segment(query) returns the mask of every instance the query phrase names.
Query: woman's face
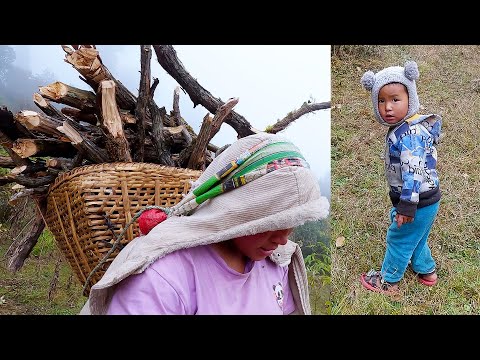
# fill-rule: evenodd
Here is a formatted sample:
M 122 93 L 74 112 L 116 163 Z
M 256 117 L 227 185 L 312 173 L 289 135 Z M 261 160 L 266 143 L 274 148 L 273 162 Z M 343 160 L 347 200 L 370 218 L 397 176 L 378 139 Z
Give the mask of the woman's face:
M 239 237 L 232 240 L 236 248 L 246 256 L 254 261 L 262 260 L 271 255 L 276 248 L 280 245 L 284 245 L 287 243 L 288 237 L 293 231 L 293 229 L 285 229 L 283 230 L 270 231 L 253 235 Z

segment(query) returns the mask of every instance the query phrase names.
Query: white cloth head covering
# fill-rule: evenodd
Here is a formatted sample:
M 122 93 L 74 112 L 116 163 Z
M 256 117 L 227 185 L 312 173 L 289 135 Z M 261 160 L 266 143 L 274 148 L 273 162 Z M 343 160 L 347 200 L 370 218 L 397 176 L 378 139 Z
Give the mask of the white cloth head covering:
M 92 287 L 89 298 L 80 314 L 104 314 L 108 305 L 109 296 L 114 285 L 130 275 L 142 272 L 153 262 L 169 253 L 180 249 L 219 242 L 246 235 L 296 227 L 310 221 L 323 219 L 328 216 L 329 206 L 328 200 L 321 195 L 318 180 L 308 167 L 287 166 L 268 173 L 238 188 L 220 195 L 203 203 L 189 216 L 172 216 L 152 229 L 147 235 L 133 239 L 115 258 L 100 281 Z M 310 314 L 308 287 L 305 267 L 299 245 L 289 240 L 287 244 L 279 247 L 270 258 L 281 266 L 291 266 L 291 285 L 298 311 L 305 314 Z M 277 135 L 262 133 L 245 137 L 237 141 L 215 158 L 193 186 L 191 191 L 253 146 L 267 139 L 276 142 L 289 141 Z

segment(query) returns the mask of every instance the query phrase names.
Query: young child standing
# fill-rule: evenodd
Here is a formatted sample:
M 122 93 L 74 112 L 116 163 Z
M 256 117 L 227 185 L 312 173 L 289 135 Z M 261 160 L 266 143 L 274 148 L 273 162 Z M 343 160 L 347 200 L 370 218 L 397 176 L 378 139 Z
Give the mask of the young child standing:
M 375 74 L 369 70 L 361 77 L 361 84 L 371 92 L 374 114 L 378 122 L 388 127 L 385 150 L 385 168 L 387 181 L 390 189 L 389 194 L 393 206 L 390 212 L 391 224 L 388 229 L 386 239 L 386 250 L 382 266 L 380 271 L 371 270 L 361 275 L 361 284 L 369 290 L 391 295 L 398 294 L 398 283 L 403 277 L 409 263 L 423 285 L 432 286 L 437 283 L 436 265 L 427 242 L 430 231 L 438 212 L 441 195 L 438 174 L 436 170 L 437 158 L 437 151 L 435 146 L 438 142 L 441 130 L 441 117 L 435 114 L 418 115 L 419 102 L 415 82 L 419 77 L 418 65 L 413 61 L 407 61 L 403 67 L 397 66 L 388 67 Z

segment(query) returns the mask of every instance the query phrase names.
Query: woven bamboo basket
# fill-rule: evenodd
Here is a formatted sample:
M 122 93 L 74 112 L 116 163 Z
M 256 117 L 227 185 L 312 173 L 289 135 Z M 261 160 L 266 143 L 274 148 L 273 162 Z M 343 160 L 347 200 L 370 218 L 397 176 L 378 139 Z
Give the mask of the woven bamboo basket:
M 69 172 L 59 175 L 48 191 L 46 223 L 54 236 L 57 244 L 82 285 L 84 285 L 89 275 L 113 246 L 116 239 L 135 214 L 145 206 L 152 205 L 167 207 L 175 205 L 189 190 L 192 182 L 200 176 L 201 172 L 189 169 L 169 167 L 145 163 L 106 163 L 79 167 Z M 119 245 L 93 275 L 85 288 L 84 295 L 88 296 L 90 289 L 103 275 L 115 257 L 126 244 L 140 234 L 138 225 L 135 221 L 125 233 Z

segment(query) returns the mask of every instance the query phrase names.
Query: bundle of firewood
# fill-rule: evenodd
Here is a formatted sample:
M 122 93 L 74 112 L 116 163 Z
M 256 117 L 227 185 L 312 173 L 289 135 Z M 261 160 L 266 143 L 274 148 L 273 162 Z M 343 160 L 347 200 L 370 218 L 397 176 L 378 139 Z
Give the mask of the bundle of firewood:
M 18 270 L 28 256 L 45 226 L 43 219 L 48 188 L 60 172 L 68 171 L 83 165 L 112 162 L 148 162 L 171 166 L 203 170 L 224 147 L 219 147 L 209 143 L 224 122 L 234 128 L 240 138 L 258 132 L 245 118 L 232 110 L 239 100 L 234 97 L 226 101 L 216 98 L 190 75 L 179 60 L 173 47 L 169 45 L 153 45 L 159 63 L 179 84 L 173 95 L 173 108 L 168 114 L 165 107 L 159 107 L 152 98 L 159 79 L 151 78 L 151 66 L 152 46 L 141 44 L 141 72 L 138 96 L 134 95 L 118 80 L 110 72 L 102 62 L 99 52 L 94 45 L 62 45 L 65 54 L 65 61 L 81 74 L 80 79 L 90 86 L 91 90 L 80 89 L 58 81 L 52 84 L 40 87 L 38 93 L 33 94 L 33 101 L 38 107 L 37 111 L 24 110 L 14 114 L 4 107 L 0 108 L 0 143 L 10 156 L 0 158 L 0 167 L 12 169 L 8 174 L 0 177 L 0 185 L 16 183 L 13 188 L 20 190 L 11 197 L 10 204 L 15 204 L 20 198 L 28 196 L 37 201 L 38 215 L 33 228 L 24 238 L 16 240 L 7 252 L 8 266 L 11 270 Z M 211 113 L 204 117 L 200 130 L 197 135 L 182 116 L 179 107 L 180 87 L 188 94 L 194 106 L 201 105 Z M 330 108 L 330 102 L 318 103 L 306 103 L 262 131 L 273 133 L 281 131 L 298 118 L 310 112 Z M 63 105 L 55 107 L 51 102 Z

